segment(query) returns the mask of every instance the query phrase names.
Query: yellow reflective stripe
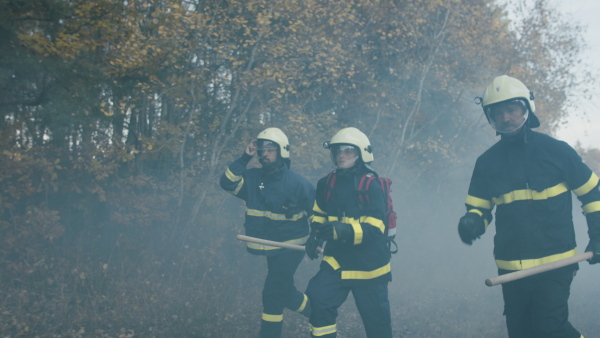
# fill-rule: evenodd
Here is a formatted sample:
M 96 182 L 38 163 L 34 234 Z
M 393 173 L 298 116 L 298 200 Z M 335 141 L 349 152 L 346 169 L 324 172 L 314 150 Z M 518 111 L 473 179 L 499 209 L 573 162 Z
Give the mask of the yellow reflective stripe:
M 483 217 L 483 213 L 480 210 L 476 209 L 472 209 L 468 210 L 468 213 L 474 213 L 480 216 L 481 217 Z M 489 222 L 487 218 L 483 218 L 485 227 L 487 229 Z
M 358 222 L 353 221 L 353 222 L 349 224 L 351 225 L 354 231 L 354 245 L 358 245 L 362 243 L 363 237 L 363 230 L 359 222 Z
M 483 213 L 480 210 L 476 209 L 471 209 L 467 212 L 472 213 L 474 213 L 480 216 L 481 217 L 483 217 Z
M 588 214 L 593 212 L 600 211 L 600 201 L 596 201 L 587 204 L 582 207 L 584 214 Z
M 362 216 L 359 220 L 360 223 L 365 223 L 373 226 L 377 228 L 383 233 L 385 233 L 385 225 L 382 220 L 378 219 L 374 217 L 366 216 Z
M 238 184 L 236 188 L 233 192 L 230 192 L 234 195 L 237 195 L 241 189 L 244 184 L 244 179 L 242 178 Z
M 337 332 L 336 324 L 328 326 L 320 327 L 314 327 L 311 323 L 310 325 L 310 332 L 311 330 L 313 336 L 322 336 L 330 334 Z
M 302 312 L 305 308 L 308 302 L 308 298 L 305 293 L 304 295 L 303 293 L 303 301 L 299 308 L 294 311 L 298 312 Z
M 324 215 L 327 213 L 322 210 L 321 209 L 318 205 L 316 201 L 315 200 L 313 207 L 313 211 L 317 213 L 319 213 Z
M 230 181 L 235 182 L 241 179 L 242 179 L 242 176 L 240 174 L 239 176 L 232 173 L 229 168 L 228 168 L 225 173 L 226 176 Z
M 593 171 L 590 177 L 590 178 L 586 183 L 579 187 L 573 190 L 573 191 L 577 196 L 581 196 L 586 194 L 596 187 L 597 186 L 599 181 L 599 178 Z
M 314 215 L 312 219 L 312 222 L 323 223 L 324 223 L 328 220 L 324 217 Z
M 279 315 L 272 315 L 264 313 L 262 315 L 262 320 L 269 322 L 282 322 L 283 318 L 283 314 Z
M 492 210 L 493 206 L 491 201 L 468 195 L 465 203 L 474 207 L 488 209 Z
M 342 271 L 342 279 L 359 279 L 363 280 L 376 278 L 390 272 L 391 270 L 391 266 L 388 262 L 386 265 L 380 268 L 370 271 Z
M 536 259 L 518 260 L 510 261 L 496 260 L 497 268 L 505 270 L 521 270 L 549 263 L 574 256 L 577 254 L 577 248 L 576 248 L 569 251 L 562 253 L 544 257 Z
M 527 200 L 542 200 L 557 196 L 568 191 L 569 190 L 566 184 L 563 182 L 539 192 L 534 190 L 529 189 L 515 190 L 497 197 L 492 198 L 493 202 L 498 205 L 504 204 L 508 204 L 516 201 Z
M 323 261 L 327 262 L 334 270 L 336 270 L 340 269 L 341 266 L 333 256 L 324 256 L 323 259 Z
M 298 220 L 307 215 L 306 211 L 304 211 L 304 210 L 299 213 L 294 215 L 290 218 L 286 218 L 286 215 L 282 214 L 279 214 L 268 211 L 264 211 L 253 209 L 248 209 L 247 211 L 247 215 L 252 216 L 261 217 L 265 217 L 274 220 L 282 220 L 294 221 Z
M 247 242 L 247 247 L 256 250 L 269 250 L 282 249 L 281 247 L 255 243 L 249 242 Z M 306 236 L 301 238 L 287 241 L 281 243 L 284 243 L 300 245 L 301 245 L 305 244 L 307 239 L 308 239 L 308 236 Z

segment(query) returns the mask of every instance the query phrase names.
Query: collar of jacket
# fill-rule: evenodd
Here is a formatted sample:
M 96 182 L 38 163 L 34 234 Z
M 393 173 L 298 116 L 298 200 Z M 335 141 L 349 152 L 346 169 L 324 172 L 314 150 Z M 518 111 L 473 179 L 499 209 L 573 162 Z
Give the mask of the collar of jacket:
M 527 144 L 532 135 L 533 134 L 531 129 L 527 126 L 523 126 L 519 132 L 515 135 L 513 136 L 509 136 L 502 134 L 501 135 L 501 142 L 505 142 L 507 144 L 512 144 L 516 145 L 521 144 Z
M 272 166 L 264 166 L 260 169 L 264 177 L 269 180 L 276 180 L 282 177 L 284 174 L 288 169 L 288 168 L 284 163 L 284 162 L 278 159 Z

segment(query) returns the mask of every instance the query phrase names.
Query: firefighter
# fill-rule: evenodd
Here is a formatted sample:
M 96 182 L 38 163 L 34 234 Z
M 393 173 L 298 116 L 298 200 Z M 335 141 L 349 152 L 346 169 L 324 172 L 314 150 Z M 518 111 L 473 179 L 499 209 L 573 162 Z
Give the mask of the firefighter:
M 231 163 L 220 179 L 220 187 L 246 202 L 245 231 L 248 236 L 274 241 L 300 245 L 306 242 L 309 232 L 308 217 L 312 215 L 312 206 L 314 202 L 315 188 L 307 180 L 290 170 L 290 147 L 287 136 L 278 128 L 267 128 L 258 134 L 257 138 L 249 143 L 241 157 Z M 247 251 L 252 254 L 266 256 L 268 270 L 262 293 L 263 312 L 259 337 L 280 337 L 281 333 L 284 307 L 298 312 L 307 317 L 311 314 L 307 296 L 295 288 L 293 276 L 304 256 L 304 252 L 266 245 L 247 243 Z M 248 163 L 256 153 L 262 167 L 247 169 Z
M 582 160 L 575 150 L 566 143 L 531 129 L 541 126 L 536 116 L 533 93 L 518 79 L 504 75 L 496 78 L 487 86 L 480 101 L 488 121 L 502 138 L 477 159 L 471 180 L 466 201 L 467 212 L 459 221 L 458 230 L 460 238 L 465 244 L 470 245 L 485 232 L 492 219 L 492 211 L 495 205 L 496 229 L 494 253 L 499 275 L 505 274 L 574 256 L 577 252 L 572 214 L 572 191 L 582 203 L 583 212 L 586 216 L 590 241 L 586 250 L 595 253 L 589 263 L 594 264 L 600 261 L 600 202 L 599 179 Z M 551 337 L 578 338 L 583 336 L 568 322 L 568 301 L 571 283 L 578 267 L 578 263 L 511 282 L 502 285 L 504 308 L 509 337 Z
M 344 128 L 333 136 L 330 142 L 323 145 L 330 150 L 332 160 L 337 169 L 329 175 L 318 181 L 311 233 L 305 248 L 310 259 L 318 258 L 319 253 L 316 249 L 326 241 L 323 257 L 318 273 L 310 280 L 306 293 L 311 301 L 312 311 L 309 321 L 312 337 L 336 337 L 337 331 L 336 322 L 337 310 L 344 302 L 351 291 L 369 338 L 377 338 L 392 337 L 389 300 L 388 299 L 388 284 L 391 280 L 390 256 L 384 222 L 386 209 L 383 192 L 378 180 L 373 180 L 368 191 L 369 203 L 364 205 L 358 201 L 357 182 L 365 173 L 377 175 L 370 165 L 374 159 L 371 145 L 366 135 L 356 128 Z

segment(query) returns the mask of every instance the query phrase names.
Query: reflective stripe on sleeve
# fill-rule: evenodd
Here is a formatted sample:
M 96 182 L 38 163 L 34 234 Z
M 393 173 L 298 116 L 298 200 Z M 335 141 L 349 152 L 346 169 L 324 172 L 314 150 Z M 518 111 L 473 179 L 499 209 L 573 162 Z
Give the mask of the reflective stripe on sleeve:
M 232 173 L 230 169 L 228 168 L 225 172 L 226 177 L 231 181 L 234 182 L 240 181 L 238 180 L 242 179 L 242 176 L 240 174 L 239 176 Z
M 600 201 L 595 201 L 585 205 L 582 207 L 584 214 L 588 214 L 594 212 L 600 211 Z
M 490 210 L 493 208 L 492 201 L 483 199 L 469 195 L 468 195 L 465 203 L 471 206 L 478 208 L 488 209 Z
M 596 187 L 597 186 L 599 181 L 599 178 L 593 171 L 589 179 L 586 183 L 579 187 L 573 190 L 573 191 L 577 196 L 581 196 L 586 194 Z
M 244 181 L 243 176 L 242 178 L 239 182 L 236 188 L 232 193 L 233 195 L 237 195 L 241 189 L 244 184 Z

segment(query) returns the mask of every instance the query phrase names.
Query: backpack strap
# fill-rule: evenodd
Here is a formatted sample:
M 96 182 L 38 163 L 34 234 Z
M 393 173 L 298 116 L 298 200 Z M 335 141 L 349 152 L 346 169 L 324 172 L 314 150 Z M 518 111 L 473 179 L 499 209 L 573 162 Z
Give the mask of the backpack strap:
M 358 186 L 358 197 L 361 204 L 364 205 L 368 204 L 370 201 L 368 192 L 371 183 L 376 177 L 374 174 L 370 173 L 364 173 L 360 179 Z
M 334 170 L 328 174 L 326 181 L 325 192 L 325 203 L 327 204 L 331 196 L 332 191 L 335 186 L 336 180 L 336 171 Z

